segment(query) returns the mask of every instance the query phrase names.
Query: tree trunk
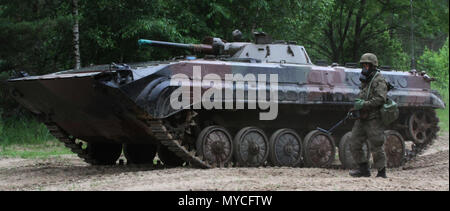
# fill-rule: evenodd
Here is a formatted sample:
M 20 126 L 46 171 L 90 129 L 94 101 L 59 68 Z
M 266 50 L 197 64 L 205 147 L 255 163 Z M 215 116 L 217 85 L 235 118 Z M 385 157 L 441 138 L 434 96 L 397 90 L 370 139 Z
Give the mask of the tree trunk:
M 81 63 L 79 43 L 79 27 L 78 8 L 78 0 L 72 0 L 72 15 L 74 20 L 73 27 L 73 44 L 74 56 L 75 64 L 74 69 L 80 69 L 81 67 Z
M 359 52 L 361 48 L 360 43 L 361 45 L 361 36 L 363 28 L 362 23 L 363 16 L 365 11 L 366 1 L 367 0 L 361 0 L 360 3 L 360 7 L 357 14 L 355 22 L 354 36 L 353 47 L 353 61 L 359 61 L 360 52 Z

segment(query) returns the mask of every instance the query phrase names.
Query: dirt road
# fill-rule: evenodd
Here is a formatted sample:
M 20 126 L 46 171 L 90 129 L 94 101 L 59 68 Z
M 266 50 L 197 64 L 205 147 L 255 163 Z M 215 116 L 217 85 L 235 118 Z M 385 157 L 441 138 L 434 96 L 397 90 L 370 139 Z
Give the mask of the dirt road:
M 22 159 L 0 158 L 0 190 L 150 190 L 282 190 L 440 190 L 449 191 L 449 138 L 448 133 L 439 137 L 435 144 L 423 154 L 401 168 L 388 170 L 388 179 L 374 178 L 353 178 L 348 175 L 348 170 L 336 169 L 302 168 L 289 168 L 285 167 L 214 169 L 205 170 L 188 168 L 154 169 L 142 167 L 119 166 L 107 167 L 99 167 L 87 165 L 74 155 L 44 159 Z M 377 172 L 373 170 L 373 176 Z

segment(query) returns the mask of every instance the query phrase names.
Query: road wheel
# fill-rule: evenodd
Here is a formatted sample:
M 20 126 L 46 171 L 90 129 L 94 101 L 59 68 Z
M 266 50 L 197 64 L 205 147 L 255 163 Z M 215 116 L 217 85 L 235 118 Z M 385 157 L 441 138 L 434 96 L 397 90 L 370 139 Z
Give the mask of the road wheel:
M 91 160 L 93 165 L 114 165 L 120 156 L 122 152 L 122 144 L 112 143 L 88 142 L 87 146 L 86 151 Z
M 304 150 L 305 162 L 307 166 L 312 167 L 327 167 L 331 165 L 335 158 L 336 151 L 334 142 L 333 138 L 329 134 L 322 132 L 318 130 L 313 130 L 306 135 L 304 141 Z
M 126 158 L 128 163 L 135 164 L 152 164 L 157 150 L 157 146 L 153 144 L 124 144 L 124 154 Z
M 167 148 L 166 146 L 162 145 L 161 144 L 158 150 L 158 156 L 162 162 L 166 165 L 174 167 L 182 166 L 185 162 L 174 153 Z
M 410 115 L 407 119 L 407 126 L 408 126 L 406 130 L 407 137 L 412 140 L 415 144 L 423 144 L 433 136 L 435 135 L 436 127 L 437 124 L 439 120 L 436 118 L 434 113 L 433 112 L 429 112 L 425 110 L 418 110 L 420 111 L 416 111 Z
M 265 163 L 267 159 L 269 152 L 269 142 L 265 134 L 262 130 L 255 127 L 247 127 L 240 130 L 237 134 L 234 139 L 234 156 L 236 160 L 240 166 L 259 166 Z
M 385 141 L 384 149 L 386 154 L 387 166 L 389 168 L 393 168 L 402 166 L 404 163 L 406 158 L 405 145 L 403 137 L 397 131 L 391 130 L 387 130 L 389 131 L 385 131 L 386 143 Z
M 300 137 L 294 130 L 288 129 L 279 129 L 271 136 L 270 141 L 270 156 L 269 158 L 271 163 L 276 166 L 297 166 L 301 163 L 302 159 L 302 152 L 303 148 L 302 141 Z
M 214 125 L 204 128 L 200 133 L 197 139 L 196 143 L 197 153 L 202 159 L 213 167 L 221 167 L 227 164 L 231 160 L 233 152 L 233 142 L 230 133 L 223 127 Z
M 350 169 L 354 169 L 358 167 L 358 165 L 353 158 L 352 155 L 351 151 L 350 146 L 351 131 L 345 134 L 340 140 L 339 145 L 339 159 L 341 162 L 344 168 Z M 367 160 L 370 160 L 371 155 L 370 152 L 369 145 L 366 141 L 363 145 L 363 150 L 366 154 Z

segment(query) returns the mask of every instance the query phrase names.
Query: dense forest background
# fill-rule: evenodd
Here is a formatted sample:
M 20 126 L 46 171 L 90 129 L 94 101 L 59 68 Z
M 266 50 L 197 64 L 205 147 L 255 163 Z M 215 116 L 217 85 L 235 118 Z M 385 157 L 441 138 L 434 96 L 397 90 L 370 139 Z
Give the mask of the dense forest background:
M 177 56 L 178 51 L 156 48 L 139 49 L 136 41 L 141 38 L 175 42 L 198 43 L 206 36 L 218 37 L 231 41 L 231 32 L 235 29 L 241 29 L 246 40 L 252 40 L 252 31 L 263 31 L 271 35 L 274 39 L 294 41 L 305 46 L 313 61 L 324 60 L 330 63 L 335 62 L 342 64 L 349 62 L 356 62 L 364 52 L 374 52 L 378 57 L 381 65 L 390 66 L 397 70 L 407 71 L 414 67 L 420 71 L 424 70 L 439 80 L 433 85 L 448 97 L 448 74 L 449 70 L 448 49 L 449 23 L 449 0 L 286 0 L 280 1 L 260 0 L 82 0 L 0 0 L 0 80 L 4 80 L 12 76 L 15 71 L 25 71 L 34 75 L 75 68 L 78 61 L 81 66 L 88 66 L 93 64 L 128 63 L 150 60 L 161 60 Z M 10 99 L 2 85 L 0 104 L 0 112 L 4 120 L 13 117 L 21 116 L 23 111 Z
M 38 74 L 73 68 L 75 64 L 73 46 L 73 25 L 76 19 L 79 24 L 79 38 L 82 66 L 115 62 L 132 62 L 173 57 L 173 52 L 159 49 L 138 49 L 137 40 L 141 38 L 178 42 L 200 42 L 204 36 L 213 36 L 231 40 L 231 32 L 235 29 L 240 29 L 249 40 L 253 31 L 265 31 L 276 39 L 296 41 L 305 46 L 313 59 L 342 63 L 357 61 L 362 53 L 370 51 L 379 55 L 381 64 L 405 70 L 410 68 L 412 53 L 417 61 L 426 50 L 438 51 L 447 40 L 449 28 L 448 0 L 417 0 L 412 2 L 412 9 L 410 0 L 285 0 L 281 1 L 259 0 L 98 0 L 22 0 L 16 1 L 0 0 L 0 71 L 23 70 Z M 78 12 L 72 12 L 75 6 Z

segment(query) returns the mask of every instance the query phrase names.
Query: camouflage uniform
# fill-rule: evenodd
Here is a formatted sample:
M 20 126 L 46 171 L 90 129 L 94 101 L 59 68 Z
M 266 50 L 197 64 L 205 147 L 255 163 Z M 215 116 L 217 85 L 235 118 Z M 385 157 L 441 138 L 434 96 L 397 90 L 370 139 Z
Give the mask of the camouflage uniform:
M 383 76 L 377 71 L 375 71 L 371 74 L 375 74 L 372 84 L 369 91 L 370 80 L 362 84 L 361 90 L 359 94 L 359 98 L 365 100 L 362 108 L 360 111 L 361 118 L 355 122 L 352 132 L 352 136 L 350 140 L 350 145 L 353 158 L 359 164 L 368 162 L 362 147 L 364 142 L 368 140 L 373 157 L 375 168 L 380 169 L 386 167 L 386 156 L 384 150 L 385 137 L 384 134 L 384 125 L 380 118 L 379 109 L 385 103 L 387 96 L 387 85 Z M 370 92 L 368 96 L 366 95 Z

